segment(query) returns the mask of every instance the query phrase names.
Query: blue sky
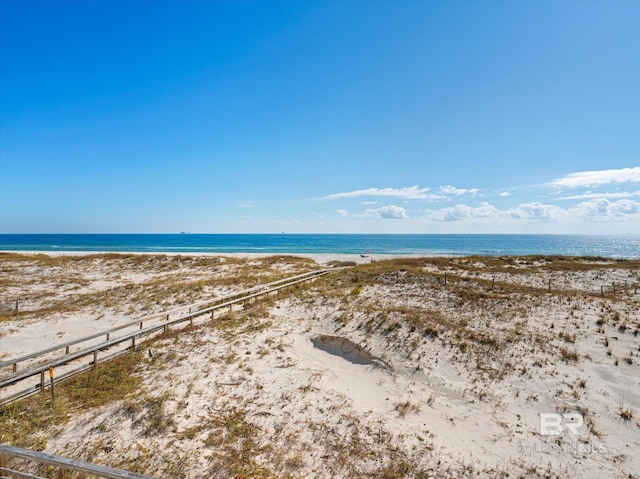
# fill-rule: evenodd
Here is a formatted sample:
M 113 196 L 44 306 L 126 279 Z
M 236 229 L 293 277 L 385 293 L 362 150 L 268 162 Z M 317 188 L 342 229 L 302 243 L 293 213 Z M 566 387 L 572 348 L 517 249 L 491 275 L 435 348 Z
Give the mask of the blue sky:
M 0 233 L 296 232 L 301 233 L 640 233 L 640 2 L 632 1 L 264 1 L 0 0 Z

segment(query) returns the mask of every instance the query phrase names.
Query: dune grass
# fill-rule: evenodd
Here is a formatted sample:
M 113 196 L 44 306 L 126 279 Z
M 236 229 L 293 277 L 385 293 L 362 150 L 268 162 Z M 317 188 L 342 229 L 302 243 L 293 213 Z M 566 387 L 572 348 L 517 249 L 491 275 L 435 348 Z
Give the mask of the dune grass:
M 123 399 L 137 392 L 141 386 L 141 380 L 138 373 L 142 356 L 140 350 L 101 364 L 95 369 L 55 385 L 56 398 L 53 402 L 48 387 L 44 393 L 32 396 L 24 400 L 0 407 L 0 443 L 41 450 L 46 443 L 46 439 L 78 413 Z

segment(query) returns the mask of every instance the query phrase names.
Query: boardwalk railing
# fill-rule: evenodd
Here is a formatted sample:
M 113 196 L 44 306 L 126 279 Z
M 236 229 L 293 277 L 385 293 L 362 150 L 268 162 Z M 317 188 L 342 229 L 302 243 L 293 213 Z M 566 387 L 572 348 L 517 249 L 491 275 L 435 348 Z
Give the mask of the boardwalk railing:
M 9 466 L 11 458 L 26 460 L 33 463 L 44 465 L 51 466 L 60 470 L 85 473 L 102 478 L 117 479 L 156 479 L 151 476 L 144 475 L 90 463 L 78 460 L 70 459 L 54 455 L 6 445 L 0 444 L 0 479 L 22 478 L 39 479 L 44 479 L 39 476 L 29 473 L 21 472 Z M 61 471 L 57 471 L 59 476 Z
M 167 319 L 181 312 L 188 310 L 188 315 L 195 311 L 199 312 L 211 306 L 216 307 L 221 303 L 244 297 L 249 294 L 263 292 L 281 284 L 310 277 L 315 277 L 322 273 L 330 271 L 325 269 L 313 271 L 247 289 L 207 301 L 196 303 L 160 313 L 151 315 L 113 327 L 91 335 L 50 347 L 50 348 L 0 362 L 0 370 L 5 368 L 11 366 L 13 373 L 17 372 L 18 364 L 37 358 L 41 357 L 49 353 L 64 349 L 66 354 L 70 354 L 70 347 L 105 336 L 108 342 L 112 333 L 134 326 L 138 326 L 141 331 L 144 323 L 160 318 Z
M 192 306 L 187 314 L 171 319 L 172 311 L 127 323 L 96 334 L 58 345 L 48 349 L 5 361 L 0 364 L 0 368 L 12 367 L 12 373 L 8 376 L 0 379 L 0 391 L 39 375 L 39 383 L 0 398 L 0 405 L 9 403 L 13 401 L 45 390 L 47 371 L 52 376 L 55 369 L 87 356 L 92 356 L 92 361 L 55 375 L 51 380 L 57 382 L 97 366 L 99 360 L 105 361 L 134 350 L 138 339 L 161 331 L 167 331 L 170 326 L 189 321 L 191 325 L 196 318 L 209 314 L 212 321 L 215 317 L 215 311 L 227 307 L 231 310 L 234 305 L 265 295 L 314 279 L 336 270 L 324 269 L 302 274 L 256 287 Z M 37 358 L 58 350 L 65 351 L 64 356 L 48 360 L 30 368 L 19 371 L 17 367 L 21 362 Z M 106 340 L 77 351 L 71 352 L 69 347 L 104 336 Z M 98 353 L 123 343 L 131 343 L 125 348 L 100 358 Z M 137 325 L 137 330 L 111 340 L 112 332 Z M 146 327 L 144 322 L 159 318 L 163 320 Z M 194 312 L 193 307 L 202 307 Z M 183 311 L 186 307 L 172 312 Z

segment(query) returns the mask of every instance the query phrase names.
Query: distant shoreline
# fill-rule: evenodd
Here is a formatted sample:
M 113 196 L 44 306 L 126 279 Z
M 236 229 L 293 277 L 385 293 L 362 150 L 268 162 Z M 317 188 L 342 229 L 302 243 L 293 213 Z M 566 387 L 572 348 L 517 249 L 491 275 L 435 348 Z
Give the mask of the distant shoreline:
M 398 258 L 445 257 L 455 256 L 454 255 L 434 254 L 430 255 L 420 254 L 369 254 L 365 255 L 345 253 L 305 253 L 279 252 L 269 253 L 265 252 L 257 253 L 244 253 L 240 252 L 230 253 L 202 252 L 158 252 L 114 251 L 57 251 L 35 250 L 0 250 L 0 254 L 4 253 L 11 254 L 40 255 L 45 255 L 53 257 L 76 256 L 102 255 L 107 254 L 132 255 L 186 256 L 224 257 L 235 258 L 244 258 L 248 259 L 278 256 L 286 256 L 308 258 L 319 264 L 326 264 L 334 261 L 341 262 L 354 262 L 358 264 L 364 264 L 376 261 Z
M 446 234 L 97 234 L 34 234 L 13 235 L 1 234 L 0 239 L 0 251 L 36 251 L 49 254 L 68 253 L 141 253 L 217 255 L 223 254 L 240 255 L 274 255 L 281 254 L 303 256 L 326 255 L 355 258 L 363 256 L 378 258 L 382 257 L 469 256 L 529 256 L 533 255 L 584 256 L 636 259 L 640 258 L 640 236 L 533 235 L 529 234 L 516 235 Z

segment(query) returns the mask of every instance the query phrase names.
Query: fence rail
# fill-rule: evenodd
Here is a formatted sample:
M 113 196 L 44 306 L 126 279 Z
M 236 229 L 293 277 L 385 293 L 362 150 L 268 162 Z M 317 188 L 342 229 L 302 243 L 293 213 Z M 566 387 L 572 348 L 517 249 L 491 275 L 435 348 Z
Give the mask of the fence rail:
M 32 474 L 18 471 L 8 466 L 11 458 L 23 459 L 38 464 L 50 466 L 67 471 L 80 472 L 103 478 L 114 479 L 156 479 L 150 476 L 126 471 L 109 467 L 86 462 L 22 448 L 0 444 L 0 478 L 20 478 L 43 479 L 39 476 Z
M 323 269 L 304 273 L 291 277 L 257 286 L 207 301 L 196 303 L 160 313 L 154 314 L 107 329 L 97 333 L 74 340 L 50 347 L 50 348 L 25 355 L 0 362 L 0 370 L 9 366 L 13 368 L 14 374 L 17 370 L 18 364 L 44 355 L 58 350 L 65 349 L 65 354 L 69 354 L 70 347 L 88 341 L 104 336 L 109 340 L 111 333 L 137 325 L 142 329 L 142 325 L 146 322 L 156 319 L 169 317 L 178 313 L 183 312 L 188 309 L 188 314 L 191 314 L 192 310 L 205 306 L 217 305 L 218 303 L 231 300 L 255 292 L 259 292 L 281 284 L 311 276 L 315 276 L 320 272 L 327 272 L 331 270 Z
M 0 363 L 0 367 L 12 366 L 13 370 L 12 374 L 0 380 L 0 391 L 39 375 L 39 383 L 0 398 L 0 406 L 39 392 L 44 392 L 47 385 L 46 372 L 50 374 L 50 382 L 58 382 L 69 377 L 97 366 L 99 360 L 105 361 L 135 349 L 137 340 L 162 330 L 167 331 L 170 326 L 188 321 L 192 324 L 195 319 L 208 314 L 213 321 L 215 311 L 227 307 L 231 310 L 235 304 L 241 303 L 320 277 L 336 269 L 325 269 L 313 271 L 252 288 L 205 303 L 200 303 L 196 306 L 214 304 L 176 318 L 170 319 L 170 312 L 135 321 L 89 336 L 72 341 L 44 350 Z M 34 367 L 17 371 L 17 364 L 61 349 L 65 349 L 65 355 L 39 364 Z M 66 365 L 87 356 L 92 356 L 92 361 L 54 377 L 54 369 Z M 102 336 L 106 336 L 107 340 L 71 353 L 69 347 Z M 130 342 L 129 347 L 99 359 L 99 353 L 126 342 Z M 113 339 L 109 338 L 111 332 L 138 325 L 140 329 Z M 149 319 L 165 318 L 160 322 L 144 328 L 144 322 Z

